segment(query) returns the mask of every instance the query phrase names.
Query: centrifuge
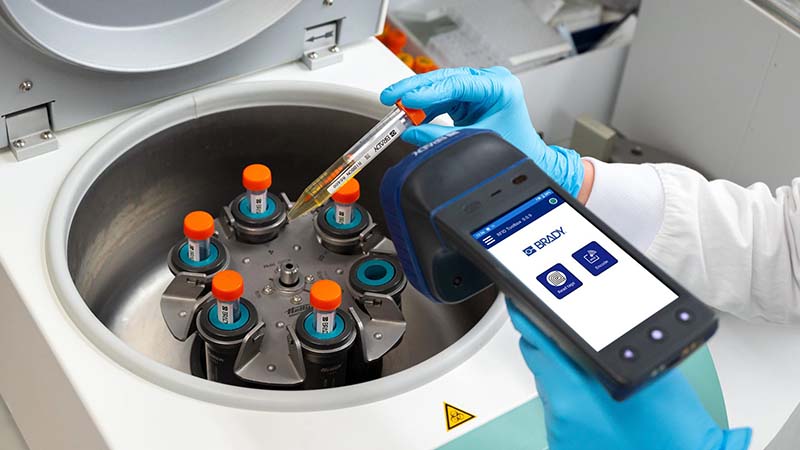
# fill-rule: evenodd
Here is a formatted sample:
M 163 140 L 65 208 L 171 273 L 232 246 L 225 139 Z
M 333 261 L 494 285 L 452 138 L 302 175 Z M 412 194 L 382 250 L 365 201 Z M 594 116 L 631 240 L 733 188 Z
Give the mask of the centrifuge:
M 382 29 L 388 2 L 319 0 L 80 2 L 1 0 L 0 8 L 0 122 L 0 205 L 0 305 L 2 309 L 0 391 L 30 449 L 315 448 L 413 448 L 546 447 L 541 408 L 532 377 L 521 358 L 501 294 L 490 290 L 460 305 L 433 305 L 403 281 L 377 198 L 382 173 L 414 148 L 399 142 L 358 176 L 361 188 L 357 212 L 364 226 L 349 235 L 320 214 L 276 229 L 247 214 L 241 171 L 252 163 L 271 168 L 270 204 L 278 214 L 317 175 L 386 113 L 377 96 L 386 85 L 412 73 L 372 36 Z M 182 222 L 190 211 L 207 211 L 212 218 L 220 265 L 244 274 L 244 296 L 252 312 L 246 335 L 238 336 L 233 359 L 214 360 L 230 341 L 207 335 L 209 274 L 183 260 Z M 335 372 L 322 356 L 316 367 L 307 358 L 315 337 L 303 324 L 309 310 L 309 287 L 319 278 L 335 278 L 343 288 L 342 321 L 352 337 L 340 341 L 351 353 L 334 366 L 347 365 L 347 374 Z M 708 352 L 702 349 L 683 367 L 717 421 L 726 421 L 721 395 Z

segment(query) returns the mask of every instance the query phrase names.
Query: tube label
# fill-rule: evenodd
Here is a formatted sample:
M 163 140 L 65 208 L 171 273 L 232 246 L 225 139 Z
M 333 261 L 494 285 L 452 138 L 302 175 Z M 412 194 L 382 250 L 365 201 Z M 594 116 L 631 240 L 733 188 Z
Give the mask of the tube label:
M 335 219 L 337 224 L 344 225 L 350 224 L 352 221 L 352 206 L 337 203 L 335 206 Z
M 191 261 L 198 262 L 205 260 L 209 256 L 209 252 L 210 240 L 204 240 L 200 241 L 189 239 L 187 241 L 187 251 L 188 257 Z
M 217 317 L 220 323 L 228 325 L 235 323 L 238 319 L 237 314 L 238 313 L 239 301 L 237 300 L 233 302 L 227 302 L 217 301 Z
M 262 214 L 266 211 L 267 205 L 267 191 L 255 192 L 249 192 L 250 208 L 250 212 L 253 214 Z
M 323 334 L 327 334 L 332 332 L 334 327 L 336 311 L 315 311 L 315 329 L 317 333 Z
M 394 126 L 372 141 L 372 147 L 348 167 L 340 173 L 328 187 L 327 192 L 332 195 L 337 191 L 348 181 L 353 177 L 376 156 L 377 156 L 391 143 L 401 134 L 401 130 L 399 126 Z

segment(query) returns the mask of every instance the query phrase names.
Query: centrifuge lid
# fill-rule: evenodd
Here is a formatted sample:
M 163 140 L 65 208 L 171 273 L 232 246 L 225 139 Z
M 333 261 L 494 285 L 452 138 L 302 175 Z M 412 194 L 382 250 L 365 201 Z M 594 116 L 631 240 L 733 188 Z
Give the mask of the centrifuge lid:
M 260 33 L 286 14 L 301 0 L 88 0 L 66 2 L 59 0 L 0 0 L 0 15 L 20 34 L 38 49 L 77 65 L 97 70 L 116 72 L 150 72 L 181 67 L 205 60 L 234 48 Z

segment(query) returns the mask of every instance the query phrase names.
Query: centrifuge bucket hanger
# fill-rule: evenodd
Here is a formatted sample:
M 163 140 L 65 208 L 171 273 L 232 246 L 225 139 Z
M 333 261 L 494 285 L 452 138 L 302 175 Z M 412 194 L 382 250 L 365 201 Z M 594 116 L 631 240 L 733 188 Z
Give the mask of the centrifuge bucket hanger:
M 309 364 L 310 350 L 298 336 L 298 317 L 308 317 L 310 287 L 316 280 L 329 279 L 344 287 L 340 311 L 353 326 L 355 339 L 348 347 L 345 385 L 380 377 L 382 358 L 400 342 L 406 330 L 406 323 L 401 310 L 401 297 L 407 284 L 391 241 L 377 231 L 369 213 L 359 205 L 362 221 L 349 236 L 333 224 L 320 225 L 331 205 L 287 224 L 284 213 L 293 205 L 285 194 L 275 195 L 270 191 L 271 202 L 277 203 L 265 224 L 251 218 L 243 223 L 242 195 L 237 196 L 214 220 L 214 234 L 210 241 L 216 248 L 212 260 L 193 267 L 181 261 L 181 249 L 186 247 L 186 239 L 181 240 L 169 251 L 168 264 L 175 277 L 162 294 L 160 311 L 172 335 L 180 341 L 196 338 L 192 348 L 192 373 L 215 381 L 251 387 L 284 389 L 333 387 L 342 381 L 319 381 L 319 377 L 308 373 Z M 228 370 L 223 363 L 210 372 L 207 367 L 220 355 L 210 354 L 208 336 L 201 336 L 203 316 L 215 302 L 210 291 L 213 275 L 225 269 L 235 270 L 245 278 L 244 298 L 255 310 L 257 321 L 236 344 Z

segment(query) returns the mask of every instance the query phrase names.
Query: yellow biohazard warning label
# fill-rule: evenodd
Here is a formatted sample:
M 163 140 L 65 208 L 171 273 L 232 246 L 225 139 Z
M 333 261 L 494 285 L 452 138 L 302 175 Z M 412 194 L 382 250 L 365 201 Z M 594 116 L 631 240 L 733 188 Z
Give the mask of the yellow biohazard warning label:
M 444 401 L 444 406 L 446 422 L 447 431 L 449 431 L 456 427 L 461 425 L 470 420 L 476 417 L 476 416 L 453 406 L 445 402 Z

